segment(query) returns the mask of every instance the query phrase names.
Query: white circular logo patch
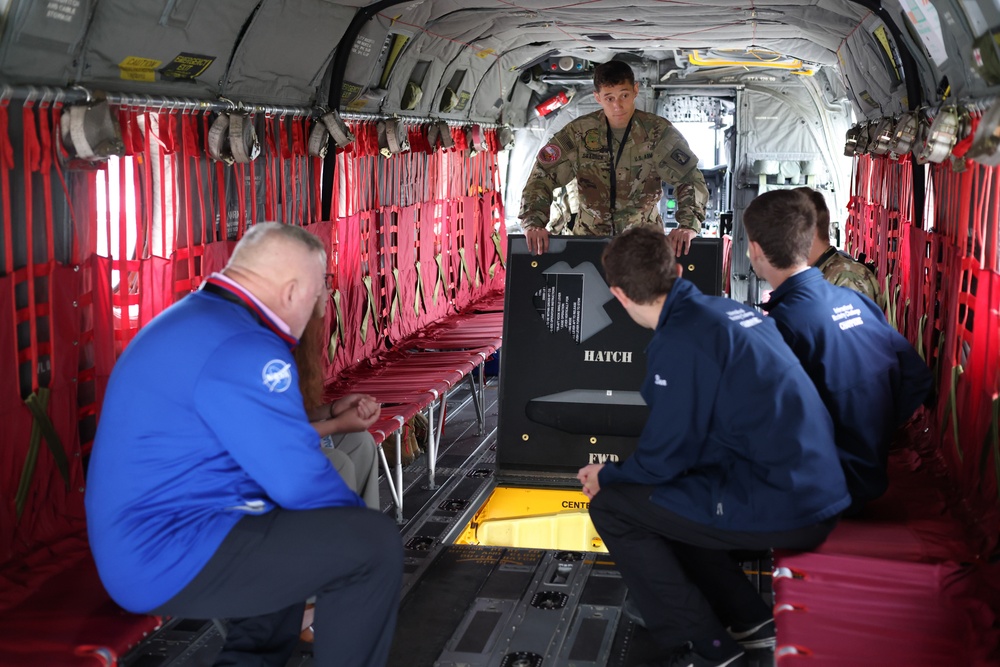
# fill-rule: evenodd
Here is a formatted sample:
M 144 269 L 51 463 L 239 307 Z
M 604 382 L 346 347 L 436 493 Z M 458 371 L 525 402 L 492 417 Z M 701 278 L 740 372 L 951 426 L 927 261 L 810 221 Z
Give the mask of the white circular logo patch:
M 268 388 L 270 392 L 284 392 L 291 386 L 292 376 L 289 363 L 278 359 L 275 359 L 268 362 L 264 367 L 262 371 L 262 378 L 264 385 Z

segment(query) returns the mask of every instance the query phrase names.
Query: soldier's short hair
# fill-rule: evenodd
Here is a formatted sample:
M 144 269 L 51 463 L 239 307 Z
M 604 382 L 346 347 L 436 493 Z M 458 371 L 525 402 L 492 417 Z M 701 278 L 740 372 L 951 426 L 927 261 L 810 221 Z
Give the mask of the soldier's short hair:
M 624 84 L 631 86 L 635 85 L 635 79 L 633 71 L 629 65 L 623 61 L 613 60 L 597 66 L 594 71 L 594 86 L 596 91 L 600 91 L 602 87 Z
M 671 245 L 662 230 L 649 226 L 637 226 L 628 229 L 613 239 L 603 252 L 602 260 L 608 285 L 619 287 L 629 299 L 639 304 L 650 304 L 658 297 L 668 295 L 677 277 L 675 256 Z
M 806 194 L 812 202 L 816 210 L 816 235 L 823 243 L 829 243 L 830 239 L 830 212 L 823 194 L 809 187 L 801 187 L 796 190 Z
M 786 269 L 807 262 L 815 232 L 816 210 L 808 195 L 796 189 L 792 190 L 775 190 L 764 193 L 755 198 L 743 213 L 743 222 L 749 240 L 758 243 L 771 265 L 779 269 Z

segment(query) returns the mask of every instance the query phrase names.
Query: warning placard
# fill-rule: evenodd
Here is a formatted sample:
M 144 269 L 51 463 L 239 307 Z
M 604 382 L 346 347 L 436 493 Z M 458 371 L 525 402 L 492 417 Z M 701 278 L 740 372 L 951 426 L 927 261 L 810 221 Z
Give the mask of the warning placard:
M 160 74 L 165 78 L 170 79 L 195 79 L 206 71 L 214 61 L 215 57 L 211 56 L 182 52 L 164 67 L 160 70 Z

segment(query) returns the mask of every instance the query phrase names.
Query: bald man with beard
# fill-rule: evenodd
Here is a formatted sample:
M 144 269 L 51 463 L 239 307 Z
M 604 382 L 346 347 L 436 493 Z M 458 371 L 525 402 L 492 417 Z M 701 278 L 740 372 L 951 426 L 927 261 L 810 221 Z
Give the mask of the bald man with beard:
M 365 508 L 360 498 L 345 484 L 318 446 L 318 435 L 306 416 L 292 352 L 308 321 L 327 299 L 325 250 L 317 238 L 297 226 L 266 223 L 253 227 L 238 244 L 227 267 L 207 280 L 200 290 L 167 309 L 141 330 L 119 359 L 109 381 L 89 468 L 86 501 L 89 537 L 101 579 L 113 599 L 129 611 L 190 618 L 228 618 L 230 627 L 216 665 L 285 665 L 297 643 L 305 601 L 315 595 L 315 664 L 363 667 L 385 664 L 395 624 L 403 557 L 398 531 L 391 518 Z

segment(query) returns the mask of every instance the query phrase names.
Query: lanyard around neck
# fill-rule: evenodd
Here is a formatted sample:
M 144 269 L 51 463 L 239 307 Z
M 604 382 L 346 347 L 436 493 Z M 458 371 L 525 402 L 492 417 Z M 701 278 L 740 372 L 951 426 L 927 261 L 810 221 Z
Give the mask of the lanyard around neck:
M 613 154 L 612 144 L 613 132 L 609 121 L 606 116 L 607 136 L 607 141 L 610 169 L 610 206 L 612 234 L 614 233 L 614 213 L 616 206 L 616 187 L 617 183 L 616 170 L 622 156 L 624 148 L 629 136 L 634 116 L 634 112 L 627 124 L 617 151 L 617 155 Z

